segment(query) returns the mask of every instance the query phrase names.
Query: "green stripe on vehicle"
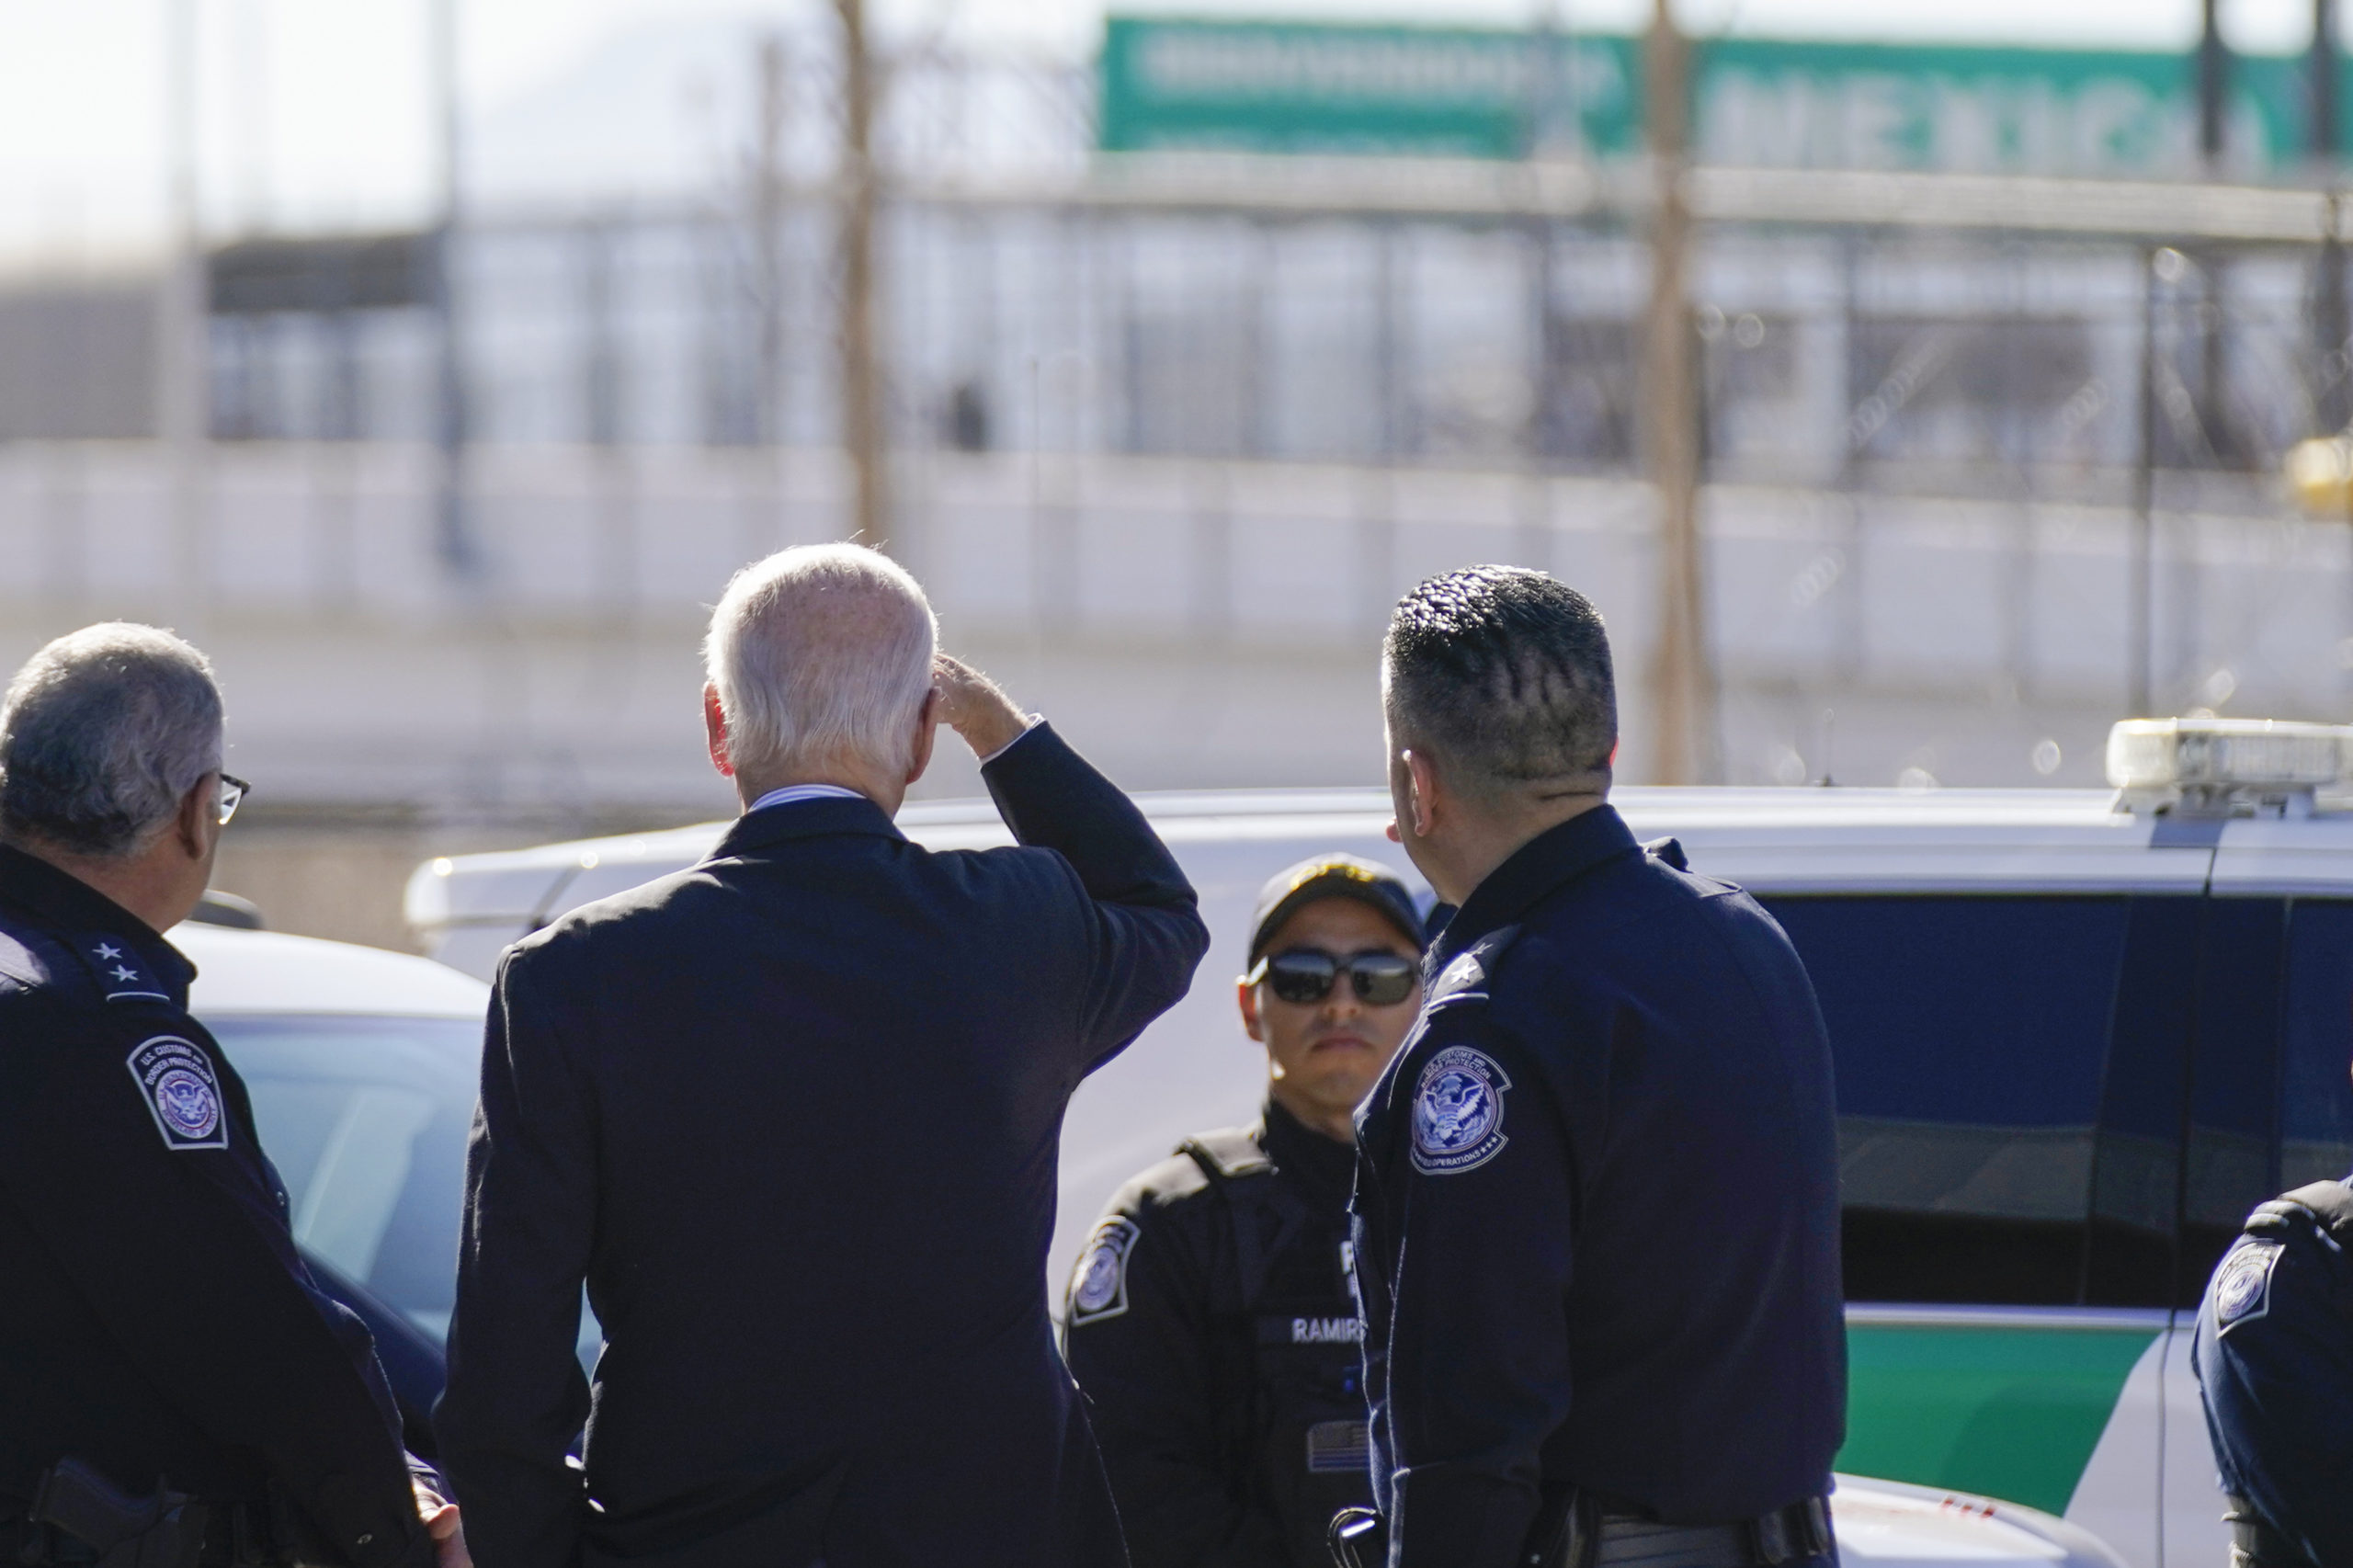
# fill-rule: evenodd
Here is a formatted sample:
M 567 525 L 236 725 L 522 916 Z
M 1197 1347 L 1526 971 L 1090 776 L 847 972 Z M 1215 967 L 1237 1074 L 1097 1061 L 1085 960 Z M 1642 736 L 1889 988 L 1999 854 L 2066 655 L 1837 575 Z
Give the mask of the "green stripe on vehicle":
M 2135 1363 L 2156 1337 L 2154 1328 L 2120 1324 L 1849 1322 L 1850 1378 L 1847 1438 L 1836 1461 L 1838 1471 L 1987 1494 L 2063 1515 Z

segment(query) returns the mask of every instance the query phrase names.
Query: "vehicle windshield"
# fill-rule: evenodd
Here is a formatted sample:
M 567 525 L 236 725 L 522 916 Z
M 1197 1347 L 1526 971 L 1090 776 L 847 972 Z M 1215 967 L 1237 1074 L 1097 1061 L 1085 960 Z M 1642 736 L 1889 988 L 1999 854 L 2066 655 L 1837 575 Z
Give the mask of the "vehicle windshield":
M 298 1244 L 410 1318 L 438 1343 L 445 1339 L 452 1310 L 467 1137 L 476 1096 L 482 1025 L 460 1018 L 317 1016 L 227 1017 L 205 1019 L 249 1088 L 262 1144 L 288 1187 L 293 1233 Z

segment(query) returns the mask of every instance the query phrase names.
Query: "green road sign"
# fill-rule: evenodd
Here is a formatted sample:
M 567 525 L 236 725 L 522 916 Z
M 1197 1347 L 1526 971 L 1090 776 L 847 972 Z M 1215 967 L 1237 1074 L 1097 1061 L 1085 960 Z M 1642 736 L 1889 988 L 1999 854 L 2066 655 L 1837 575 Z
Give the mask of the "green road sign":
M 1540 153 L 1610 157 L 1637 148 L 1642 122 L 1640 42 L 1628 37 L 1480 29 L 1113 17 L 1099 61 L 1099 145 L 1107 151 L 1222 150 L 1281 153 L 1359 153 L 1508 158 Z M 1704 159 L 1732 165 L 2128 176 L 2187 174 L 2196 165 L 2194 58 L 2165 53 L 1723 39 L 1695 44 L 1694 137 Z M 2229 135 L 2233 170 L 2242 176 L 2291 172 L 2305 161 L 2302 62 L 2280 56 L 2234 58 Z M 2339 97 L 2353 102 L 2353 67 L 2346 68 Z

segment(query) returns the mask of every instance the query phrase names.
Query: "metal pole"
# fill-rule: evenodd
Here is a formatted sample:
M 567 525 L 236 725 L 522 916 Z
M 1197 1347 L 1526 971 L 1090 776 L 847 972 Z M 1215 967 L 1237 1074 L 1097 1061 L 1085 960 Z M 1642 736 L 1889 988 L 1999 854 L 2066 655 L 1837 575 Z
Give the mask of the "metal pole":
M 441 216 L 431 246 L 432 295 L 438 335 L 436 440 L 438 460 L 435 546 L 446 570 L 458 576 L 472 576 L 480 562 L 469 517 L 467 472 L 469 422 L 465 393 L 462 331 L 456 278 L 456 247 L 461 214 L 459 0 L 432 0 L 434 94 L 438 140 Z
M 584 427 L 597 470 L 599 552 L 597 591 L 611 614 L 626 617 L 633 608 L 636 596 L 634 474 L 623 444 L 627 412 L 624 358 L 620 325 L 620 253 L 624 233 L 615 224 L 591 222 L 578 231 L 582 271 L 581 314 L 585 335 L 582 363 Z
M 1528 333 L 1535 360 L 1529 367 L 1528 405 L 1519 436 L 1520 456 L 1515 553 L 1518 564 L 1547 571 L 1552 566 L 1550 471 L 1554 454 L 1554 420 L 1559 404 L 1560 331 L 1552 298 L 1555 244 L 1554 225 L 1540 219 L 1529 226 L 1526 243 Z
M 843 47 L 843 140 L 841 151 L 841 221 L 842 287 L 840 335 L 843 437 L 854 471 L 853 538 L 881 549 L 904 542 L 892 539 L 881 365 L 877 340 L 875 257 L 877 185 L 871 142 L 875 84 L 866 29 L 863 0 L 835 0 Z
M 2336 37 L 2336 0 L 2313 0 L 2313 28 L 2307 58 L 2307 87 L 2309 101 L 2308 150 L 2324 171 L 2332 171 L 2338 153 L 2338 106 Z
M 2128 572 L 2127 634 L 2128 645 L 2128 716 L 2148 716 L 2152 713 L 2153 561 L 2153 501 L 2156 408 L 2154 355 L 2158 285 L 2154 252 L 2143 252 L 2139 258 L 2143 301 L 2139 365 L 2137 450 L 2132 477 L 2131 534 Z
M 1699 465 L 1697 344 L 1687 289 L 1692 221 L 1681 187 L 1688 159 L 1688 56 L 1668 0 L 1656 0 L 1645 48 L 1647 137 L 1656 189 L 1652 234 L 1653 284 L 1646 325 L 1643 415 L 1646 465 L 1657 494 L 1660 523 L 1660 622 L 1652 671 L 1656 733 L 1650 779 L 1662 785 L 1699 782 L 1715 749 L 1715 691 L 1708 665 L 1704 589 L 1697 510 Z
M 2218 248 L 2201 250 L 2198 257 L 2204 284 L 2204 308 L 2198 312 L 2200 355 L 2199 383 L 2200 419 L 2221 466 L 2233 466 L 2239 460 L 2240 446 L 2228 399 L 2229 335 L 2225 314 L 2227 297 L 2225 254 Z M 2202 0 L 2202 25 L 2198 57 L 2200 153 L 2202 178 L 2216 182 L 2224 177 L 2231 58 L 2218 24 L 2221 0 Z
M 2198 57 L 2198 84 L 2200 116 L 2200 152 L 2206 179 L 2220 178 L 2220 168 L 2226 144 L 2229 77 L 2229 53 L 2218 24 L 2221 0 L 2202 0 L 2202 25 Z
M 210 431 L 209 280 L 199 206 L 199 74 L 200 67 L 195 0 L 167 0 L 165 82 L 168 251 L 157 292 L 155 425 L 168 454 L 175 577 L 174 613 L 184 634 L 200 638 L 208 605 L 209 552 L 205 534 L 204 467 Z
M 781 233 L 783 198 L 782 148 L 787 104 L 788 61 L 783 38 L 774 35 L 761 40 L 758 51 L 759 119 L 753 206 L 758 329 L 754 439 L 766 446 L 783 440 L 784 312 Z
M 1401 406 L 1402 358 L 1398 315 L 1398 230 L 1393 223 L 1375 223 L 1370 235 L 1373 247 L 1374 370 L 1376 462 L 1390 467 L 1401 463 L 1404 444 L 1404 425 Z
M 2341 238 L 2340 201 L 2333 194 L 2325 204 L 2324 233 L 2317 251 L 2313 301 L 2313 370 L 2314 405 L 2322 434 L 2333 434 L 2345 428 L 2353 415 L 2353 384 L 2348 384 L 2347 342 L 2353 332 L 2348 308 L 2344 249 Z

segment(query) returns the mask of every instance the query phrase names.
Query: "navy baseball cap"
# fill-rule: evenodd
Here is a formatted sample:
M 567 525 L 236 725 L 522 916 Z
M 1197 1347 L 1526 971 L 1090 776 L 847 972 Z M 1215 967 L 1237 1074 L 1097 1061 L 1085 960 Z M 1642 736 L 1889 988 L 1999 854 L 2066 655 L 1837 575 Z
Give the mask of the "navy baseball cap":
M 1425 926 L 1412 893 L 1396 873 L 1377 862 L 1341 852 L 1311 858 L 1279 873 L 1263 886 L 1255 907 L 1249 959 L 1255 963 L 1273 934 L 1301 907 L 1328 897 L 1344 897 L 1365 903 L 1387 917 L 1417 949 L 1427 944 Z

